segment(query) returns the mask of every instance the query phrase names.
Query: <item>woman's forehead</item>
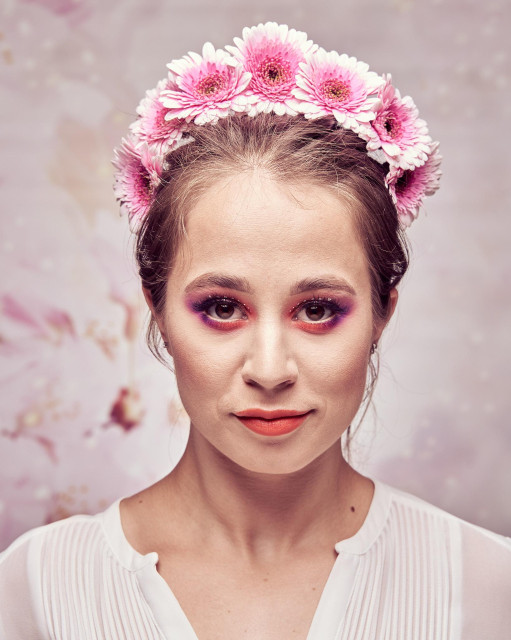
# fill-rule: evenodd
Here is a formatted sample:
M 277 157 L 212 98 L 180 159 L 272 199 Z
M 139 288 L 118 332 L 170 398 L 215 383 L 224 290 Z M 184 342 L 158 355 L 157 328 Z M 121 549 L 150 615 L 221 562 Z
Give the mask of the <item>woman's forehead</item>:
M 368 269 L 364 250 L 358 238 L 353 215 L 347 203 L 327 189 L 314 184 L 282 185 L 265 175 L 244 173 L 224 180 L 210 187 L 190 211 L 187 217 L 187 232 L 183 247 L 186 258 L 181 265 L 188 273 L 186 279 L 190 280 L 206 273 L 245 274 L 247 278 L 279 273 L 282 279 L 300 274 L 300 279 L 328 274 L 360 280 L 360 271 L 365 276 Z
M 330 238 L 333 231 L 342 236 L 355 231 L 353 217 L 348 203 L 331 190 L 313 183 L 288 184 L 278 182 L 267 174 L 251 171 L 230 176 L 213 184 L 192 207 L 187 216 L 186 225 L 190 239 L 201 237 L 206 230 L 213 235 L 226 240 L 238 239 L 251 241 L 263 238 L 278 244 L 287 237 L 319 238 L 323 235 Z

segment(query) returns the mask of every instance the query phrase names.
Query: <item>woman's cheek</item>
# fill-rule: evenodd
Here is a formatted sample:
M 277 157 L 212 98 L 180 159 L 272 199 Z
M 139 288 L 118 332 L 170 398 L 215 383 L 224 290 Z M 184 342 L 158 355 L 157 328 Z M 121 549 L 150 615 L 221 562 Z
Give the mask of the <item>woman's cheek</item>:
M 354 330 L 338 335 L 336 340 L 321 340 L 315 341 L 307 340 L 307 348 L 302 349 L 301 363 L 312 374 L 317 371 L 319 380 L 327 387 L 337 389 L 341 393 L 347 389 L 365 387 L 369 358 L 369 353 L 372 333 L 369 326 L 366 330 L 359 326 Z
M 171 340 L 174 366 L 178 386 L 186 385 L 196 387 L 199 393 L 203 388 L 211 386 L 212 382 L 216 381 L 220 384 L 225 384 L 225 379 L 233 369 L 233 364 L 239 350 L 239 345 L 228 343 L 218 340 L 212 340 L 211 335 L 207 335 L 198 323 L 195 327 L 191 326 L 177 335 L 171 330 L 168 334 Z

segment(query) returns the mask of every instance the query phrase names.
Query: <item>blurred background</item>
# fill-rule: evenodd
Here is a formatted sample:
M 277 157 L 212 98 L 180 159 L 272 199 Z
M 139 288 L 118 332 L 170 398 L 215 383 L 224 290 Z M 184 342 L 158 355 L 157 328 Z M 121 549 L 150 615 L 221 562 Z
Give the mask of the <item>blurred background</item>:
M 79 512 L 97 512 L 121 495 L 127 495 L 164 476 L 178 459 L 187 437 L 187 420 L 177 397 L 173 376 L 151 357 L 144 342 L 145 311 L 132 258 L 132 240 L 112 195 L 112 151 L 135 118 L 135 108 L 145 91 L 167 74 L 165 64 L 210 40 L 221 48 L 248 26 L 274 19 L 304 31 L 319 45 L 358 57 L 379 73 L 391 72 L 396 86 L 414 99 L 444 155 L 442 186 L 410 231 L 412 267 L 401 287 L 399 307 L 380 349 L 382 365 L 373 411 L 369 412 L 352 449 L 356 466 L 366 473 L 408 491 L 479 525 L 511 536 L 511 383 L 511 254 L 510 65 L 511 4 L 503 0 L 265 0 L 252 3 L 230 0 L 4 0 L 0 13 L 0 221 L 1 286 L 0 291 L 0 549 L 28 528 Z

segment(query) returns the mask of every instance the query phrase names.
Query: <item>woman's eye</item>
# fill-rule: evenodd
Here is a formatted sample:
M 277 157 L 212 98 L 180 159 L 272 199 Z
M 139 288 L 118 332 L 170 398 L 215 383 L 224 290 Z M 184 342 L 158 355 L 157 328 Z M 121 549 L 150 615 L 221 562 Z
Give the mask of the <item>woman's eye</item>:
M 192 304 L 192 309 L 201 314 L 205 322 L 210 320 L 218 326 L 223 323 L 227 327 L 241 320 L 248 320 L 249 312 L 244 304 L 234 299 L 212 297 Z M 346 314 L 346 310 L 340 303 L 330 299 L 313 299 L 303 302 L 294 309 L 292 319 L 310 325 L 318 325 L 325 328 Z
M 242 319 L 246 316 L 236 303 L 228 301 L 217 301 L 208 306 L 205 310 L 206 314 L 216 320 L 224 320 L 226 321 Z
M 329 320 L 334 315 L 334 311 L 327 305 L 319 303 L 308 303 L 301 308 L 296 315 L 296 319 L 307 322 L 319 322 Z

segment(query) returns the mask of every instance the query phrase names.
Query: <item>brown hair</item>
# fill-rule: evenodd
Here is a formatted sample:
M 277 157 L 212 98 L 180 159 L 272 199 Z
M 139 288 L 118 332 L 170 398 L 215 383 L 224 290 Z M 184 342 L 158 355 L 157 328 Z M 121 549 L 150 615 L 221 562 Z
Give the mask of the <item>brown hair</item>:
M 142 225 L 137 239 L 136 254 L 143 285 L 150 293 L 155 312 L 161 314 L 164 308 L 168 276 L 186 233 L 186 215 L 204 192 L 218 180 L 237 173 L 259 169 L 283 184 L 312 183 L 334 190 L 350 208 L 355 217 L 356 227 L 367 257 L 371 276 L 373 312 L 376 318 L 385 319 L 389 314 L 390 292 L 400 281 L 409 266 L 406 240 L 399 224 L 396 209 L 384 182 L 388 167 L 379 164 L 368 156 L 365 142 L 351 131 L 338 128 L 331 119 L 308 120 L 304 118 L 262 114 L 255 117 L 240 115 L 222 119 L 215 124 L 192 127 L 189 134 L 193 141 L 180 147 L 167 156 L 168 165 L 156 194 L 156 199 Z M 164 363 L 165 359 L 160 350 L 161 340 L 155 320 L 151 317 L 147 337 L 150 350 Z M 370 398 L 379 366 L 370 360 L 370 381 L 366 398 Z

